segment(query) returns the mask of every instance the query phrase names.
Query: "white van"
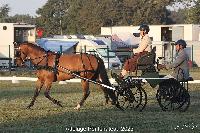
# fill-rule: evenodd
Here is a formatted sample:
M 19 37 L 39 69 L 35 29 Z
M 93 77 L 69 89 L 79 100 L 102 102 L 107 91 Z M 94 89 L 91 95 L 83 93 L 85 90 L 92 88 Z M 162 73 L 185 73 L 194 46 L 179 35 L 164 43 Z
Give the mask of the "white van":
M 104 62 L 105 67 L 108 69 L 108 68 L 111 69 L 120 69 L 122 68 L 122 64 L 119 59 L 114 52 L 110 51 L 109 52 L 107 48 L 97 48 L 93 51 L 89 51 L 89 53 L 94 54 L 95 54 L 101 58 Z
M 120 69 L 122 68 L 122 64 L 119 59 L 114 52 L 113 53 L 106 44 L 101 40 L 82 39 L 80 39 L 78 45 L 76 47 L 76 52 L 80 52 L 84 53 L 84 52 L 97 55 L 98 56 L 104 61 L 104 64 L 107 69 L 109 68 L 110 69 Z M 109 54 L 108 52 L 109 50 Z

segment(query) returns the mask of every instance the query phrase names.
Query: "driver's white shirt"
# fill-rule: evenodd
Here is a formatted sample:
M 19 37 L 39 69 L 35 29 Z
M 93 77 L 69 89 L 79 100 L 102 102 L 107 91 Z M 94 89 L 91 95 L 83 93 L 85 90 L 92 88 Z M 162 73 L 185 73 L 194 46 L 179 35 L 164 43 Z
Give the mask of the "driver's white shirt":
M 133 49 L 133 53 L 136 54 L 134 53 L 139 53 L 144 51 L 151 52 L 151 46 L 152 42 L 148 34 L 147 34 L 141 38 L 141 41 L 137 49 Z

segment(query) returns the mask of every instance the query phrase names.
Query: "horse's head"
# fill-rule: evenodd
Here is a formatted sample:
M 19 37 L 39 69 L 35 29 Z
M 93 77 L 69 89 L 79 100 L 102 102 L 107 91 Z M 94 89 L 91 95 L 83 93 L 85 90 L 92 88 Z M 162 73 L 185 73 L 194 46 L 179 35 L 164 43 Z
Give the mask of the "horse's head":
M 16 45 L 16 42 L 15 45 L 16 49 L 15 56 L 15 62 L 17 66 L 24 66 L 26 61 L 31 61 L 32 64 L 37 65 L 44 65 L 45 63 L 45 66 L 47 62 L 44 62 L 47 60 L 43 60 L 48 57 L 48 52 L 47 52 L 42 48 L 32 43 L 29 43 L 26 42 L 22 43 L 20 45 Z
M 25 64 L 25 62 L 27 58 L 27 54 L 26 53 L 28 52 L 25 52 L 25 46 L 24 48 L 21 44 L 16 48 L 15 55 L 15 64 L 18 66 L 24 66 Z

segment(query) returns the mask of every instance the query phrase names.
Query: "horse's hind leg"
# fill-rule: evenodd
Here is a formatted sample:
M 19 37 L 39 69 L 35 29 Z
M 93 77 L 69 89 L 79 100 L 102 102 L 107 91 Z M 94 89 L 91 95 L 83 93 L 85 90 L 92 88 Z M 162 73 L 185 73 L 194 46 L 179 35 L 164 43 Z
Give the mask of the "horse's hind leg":
M 63 107 L 61 104 L 61 102 L 53 98 L 49 95 L 52 82 L 46 82 L 45 85 L 45 90 L 44 94 L 46 98 L 47 98 L 55 104 L 56 104 L 61 107 Z
M 109 99 L 108 91 L 103 87 L 101 86 L 99 87 L 103 90 L 105 99 L 106 99 L 106 102 L 104 103 L 108 104 L 110 100 Z
M 43 83 L 38 79 L 36 83 L 36 88 L 34 94 L 34 95 L 31 102 L 27 107 L 28 109 L 32 107 L 33 106 L 37 96 L 38 96 L 43 85 Z
M 80 110 L 81 106 L 83 106 L 85 100 L 86 100 L 90 93 L 89 88 L 89 82 L 87 81 L 82 80 L 81 82 L 82 84 L 83 96 L 81 100 L 78 104 L 77 107 L 73 108 L 79 110 Z

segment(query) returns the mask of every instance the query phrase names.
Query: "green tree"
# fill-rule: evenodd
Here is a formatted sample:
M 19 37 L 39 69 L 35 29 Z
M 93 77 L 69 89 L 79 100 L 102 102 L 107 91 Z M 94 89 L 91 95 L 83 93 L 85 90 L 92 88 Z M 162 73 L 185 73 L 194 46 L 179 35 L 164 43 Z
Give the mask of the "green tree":
M 67 17 L 68 7 L 69 9 L 69 4 L 70 0 L 48 0 L 48 1 L 43 7 L 38 9 L 37 12 L 37 14 L 40 16 L 36 18 L 36 20 L 38 27 L 42 27 L 44 28 L 46 33 L 49 34 L 62 34 L 64 28 L 63 27 L 64 23 L 65 25 L 64 21 Z
M 31 16 L 27 14 L 28 15 L 22 15 L 16 14 L 16 15 L 9 17 L 8 22 L 15 23 L 22 23 L 35 24 L 35 18 L 34 18 Z
M 186 11 L 186 18 L 185 23 L 199 24 L 200 22 L 200 0 L 196 0 L 198 1 L 195 1 L 195 6 L 194 6 L 190 8 Z
M 8 4 L 6 4 L 1 7 L 0 8 L 0 22 L 7 22 L 8 17 L 9 15 L 8 14 L 10 10 L 10 6 L 9 8 Z
M 171 18 L 168 20 L 171 20 L 167 23 L 170 24 L 184 24 L 185 22 L 186 16 L 185 11 L 186 13 L 186 9 L 180 9 L 176 11 L 171 11 L 170 14 L 169 18 Z
M 153 24 L 166 24 L 171 23 L 170 12 L 166 8 L 167 5 L 171 5 L 177 2 L 181 2 L 185 0 L 48 0 L 46 4 L 36 12 L 39 16 L 37 19 L 37 25 L 44 28 L 48 34 L 74 34 L 78 33 L 87 34 L 99 34 L 101 26 L 111 26 L 132 25 L 138 25 L 142 23 Z M 192 0 L 186 0 L 188 2 Z

